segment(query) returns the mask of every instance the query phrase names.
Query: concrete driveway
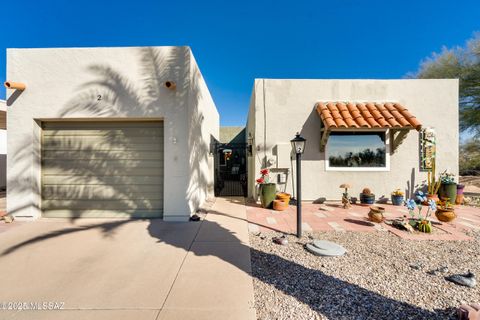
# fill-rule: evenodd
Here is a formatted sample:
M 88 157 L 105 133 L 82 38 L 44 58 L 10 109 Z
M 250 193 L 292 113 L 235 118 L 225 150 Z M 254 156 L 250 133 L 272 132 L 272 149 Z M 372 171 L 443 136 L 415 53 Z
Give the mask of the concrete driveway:
M 0 319 L 225 319 L 255 319 L 247 227 L 244 207 L 221 198 L 212 210 L 215 214 L 208 214 L 205 220 L 195 223 L 167 223 L 160 220 L 112 220 L 82 219 L 74 220 L 44 219 L 27 223 L 23 222 L 0 233 L 0 262 L 1 270 Z M 8 302 L 22 302 L 31 307 L 30 303 L 50 303 L 50 307 L 62 306 L 62 310 L 33 311 L 3 310 L 1 304 Z M 233 212 L 241 217 L 233 217 L 224 212 Z

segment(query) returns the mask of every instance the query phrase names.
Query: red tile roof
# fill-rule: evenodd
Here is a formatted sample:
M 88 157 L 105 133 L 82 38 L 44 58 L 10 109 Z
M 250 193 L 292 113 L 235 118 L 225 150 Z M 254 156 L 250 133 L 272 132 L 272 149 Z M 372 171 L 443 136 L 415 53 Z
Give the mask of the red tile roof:
M 420 130 L 422 125 L 407 109 L 398 103 L 391 102 L 381 103 L 376 103 L 370 102 L 366 103 L 338 102 L 318 102 L 316 108 L 317 111 L 327 129 L 336 128 L 386 128 L 413 129 Z

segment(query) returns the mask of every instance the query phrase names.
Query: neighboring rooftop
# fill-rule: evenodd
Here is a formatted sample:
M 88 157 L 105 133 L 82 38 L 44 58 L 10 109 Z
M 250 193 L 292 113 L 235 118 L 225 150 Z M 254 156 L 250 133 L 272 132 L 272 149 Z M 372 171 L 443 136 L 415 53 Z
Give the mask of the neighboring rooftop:
M 220 127 L 220 142 L 223 143 L 244 143 L 246 142 L 246 138 L 245 127 L 235 126 L 223 126 L 225 127 Z

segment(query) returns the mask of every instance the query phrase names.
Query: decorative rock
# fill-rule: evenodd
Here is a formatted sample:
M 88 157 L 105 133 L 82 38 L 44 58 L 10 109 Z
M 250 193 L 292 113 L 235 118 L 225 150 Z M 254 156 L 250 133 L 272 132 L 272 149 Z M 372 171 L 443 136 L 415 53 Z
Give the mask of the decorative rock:
M 423 266 L 424 265 L 420 262 L 417 262 L 410 264 L 410 267 L 415 270 L 420 270 Z
M 306 244 L 306 249 L 313 254 L 321 256 L 341 256 L 345 254 L 347 250 L 343 247 L 335 243 L 324 240 L 314 240 L 312 244 Z
M 466 275 L 457 274 L 446 277 L 445 278 L 446 280 L 454 283 L 459 285 L 466 286 L 472 288 L 476 286 L 476 282 L 475 275 L 469 271 Z
M 274 243 L 281 245 L 285 245 L 284 246 L 288 244 L 288 241 L 285 236 L 280 236 L 282 237 L 275 237 L 272 239 Z

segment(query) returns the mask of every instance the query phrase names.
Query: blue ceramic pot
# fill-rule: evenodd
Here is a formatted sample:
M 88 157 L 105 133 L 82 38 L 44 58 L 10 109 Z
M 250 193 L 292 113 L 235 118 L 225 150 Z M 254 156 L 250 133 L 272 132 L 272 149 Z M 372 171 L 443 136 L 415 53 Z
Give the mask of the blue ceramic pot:
M 402 206 L 404 202 L 404 196 L 402 195 L 392 195 L 391 197 L 392 203 L 393 205 L 398 206 Z

